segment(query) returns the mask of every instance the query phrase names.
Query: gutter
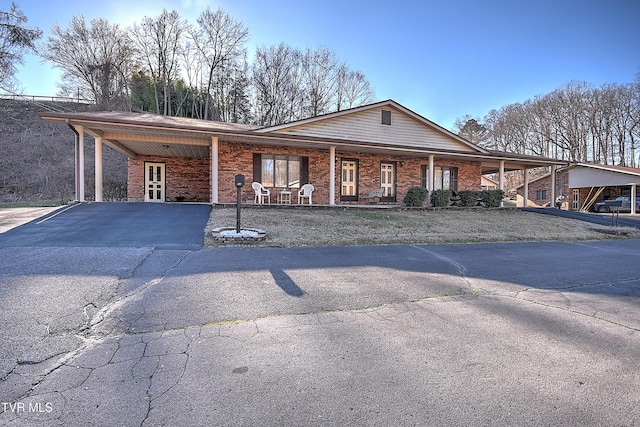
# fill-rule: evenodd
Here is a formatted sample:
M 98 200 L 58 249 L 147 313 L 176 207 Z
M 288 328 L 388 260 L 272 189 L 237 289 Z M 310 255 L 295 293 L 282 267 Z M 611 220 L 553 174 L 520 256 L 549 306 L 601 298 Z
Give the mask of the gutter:
M 70 121 L 68 117 L 67 119 L 66 117 L 65 122 L 71 129 L 75 134 L 76 139 L 76 143 L 79 136 L 79 134 L 73 125 L 70 124 Z

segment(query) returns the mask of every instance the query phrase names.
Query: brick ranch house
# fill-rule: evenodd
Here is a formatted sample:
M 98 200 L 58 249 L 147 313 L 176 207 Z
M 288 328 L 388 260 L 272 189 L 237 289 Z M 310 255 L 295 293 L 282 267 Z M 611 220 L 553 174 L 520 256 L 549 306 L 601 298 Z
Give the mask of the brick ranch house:
M 297 203 L 297 190 L 305 183 L 314 184 L 313 203 L 330 205 L 357 203 L 372 190 L 384 188 L 383 201 L 400 205 L 406 192 L 411 186 L 422 186 L 428 189 L 481 190 L 481 175 L 498 173 L 498 188 L 504 189 L 504 172 L 547 166 L 553 168 L 566 163 L 559 160 L 492 151 L 477 146 L 392 100 L 372 104 L 275 126 L 265 127 L 136 113 L 112 112 L 80 113 L 40 113 L 42 119 L 71 127 L 76 133 L 76 199 L 84 202 L 84 133 L 95 138 L 95 201 L 102 201 L 102 146 L 106 144 L 128 157 L 128 201 L 230 203 L 236 200 L 234 174 L 245 174 L 244 202 L 253 202 L 252 180 L 276 191 L 287 189 L 293 193 L 292 201 Z
M 534 179 L 529 183 L 527 193 L 527 206 L 544 206 L 551 205 L 552 200 L 559 202 L 562 209 L 573 210 L 579 210 L 588 208 L 596 202 L 614 199 L 619 196 L 630 196 L 632 201 L 638 194 L 638 188 L 640 184 L 640 169 L 627 167 L 586 163 L 577 163 L 557 170 L 555 174 L 555 187 L 552 183 L 552 177 L 550 173 Z M 519 207 L 523 205 L 524 185 L 516 187 Z M 551 197 L 554 189 L 557 197 Z M 636 213 L 632 203 L 632 213 Z

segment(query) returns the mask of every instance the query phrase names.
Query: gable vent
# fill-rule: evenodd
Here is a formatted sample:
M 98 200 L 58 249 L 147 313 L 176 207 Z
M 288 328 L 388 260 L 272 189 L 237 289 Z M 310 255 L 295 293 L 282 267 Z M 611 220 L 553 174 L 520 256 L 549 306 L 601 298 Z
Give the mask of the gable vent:
M 382 110 L 382 122 L 380 122 L 384 125 L 391 125 L 391 111 L 389 110 Z

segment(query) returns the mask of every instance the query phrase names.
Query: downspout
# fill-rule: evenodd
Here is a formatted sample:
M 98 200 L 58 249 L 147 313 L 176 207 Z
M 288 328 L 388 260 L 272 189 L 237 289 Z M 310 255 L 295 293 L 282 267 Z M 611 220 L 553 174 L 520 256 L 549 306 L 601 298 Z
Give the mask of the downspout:
M 74 167 L 75 185 L 75 192 L 76 202 L 80 201 L 79 200 L 79 168 L 79 134 L 73 125 L 70 124 L 70 120 L 68 118 L 64 121 L 75 134 L 74 143 L 75 163 Z

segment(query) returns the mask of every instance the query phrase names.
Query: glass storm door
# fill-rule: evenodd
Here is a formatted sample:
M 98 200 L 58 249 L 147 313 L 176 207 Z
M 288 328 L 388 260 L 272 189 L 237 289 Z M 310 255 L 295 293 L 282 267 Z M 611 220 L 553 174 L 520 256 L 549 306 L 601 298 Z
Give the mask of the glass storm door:
M 382 196 L 390 198 L 395 196 L 395 168 L 393 163 L 381 163 L 381 187 L 384 191 Z
M 357 201 L 357 161 L 353 160 L 343 160 L 341 168 L 342 172 L 341 181 L 341 196 L 342 200 L 348 200 L 352 199 Z
M 152 202 L 165 202 L 165 164 L 161 163 L 145 163 L 145 201 Z

